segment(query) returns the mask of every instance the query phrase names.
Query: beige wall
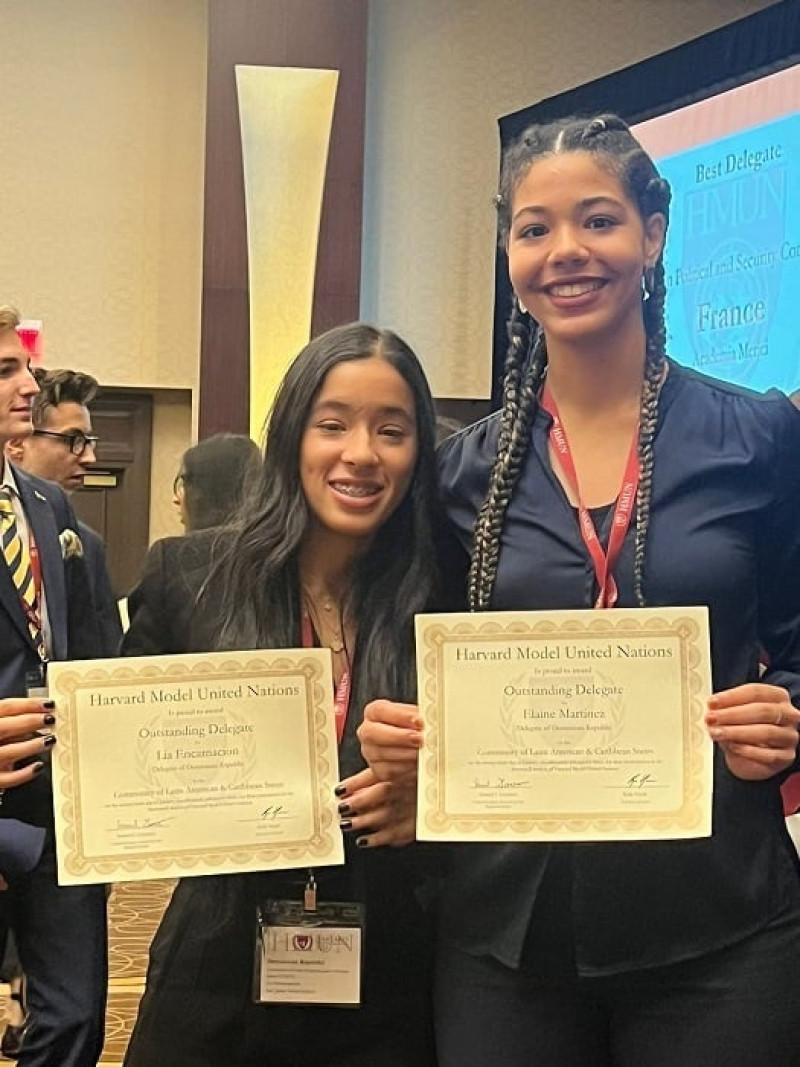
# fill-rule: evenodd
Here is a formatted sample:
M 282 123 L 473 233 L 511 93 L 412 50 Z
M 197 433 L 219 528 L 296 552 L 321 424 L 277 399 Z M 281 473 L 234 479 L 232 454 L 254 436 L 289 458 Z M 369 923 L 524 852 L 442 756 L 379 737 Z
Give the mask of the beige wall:
M 169 391 L 156 393 L 153 411 L 153 440 L 157 447 L 153 451 L 150 510 L 150 542 L 162 537 L 185 533 L 173 503 L 172 485 L 180 467 L 181 458 L 186 449 L 193 443 L 191 399 L 188 392 Z
M 767 0 L 504 0 L 370 0 L 362 317 L 396 329 L 416 348 L 428 371 L 435 395 L 445 397 L 485 397 L 489 394 L 495 231 L 493 199 L 499 162 L 498 117 L 631 64 L 770 5 Z
M 24 316 L 44 320 L 45 366 L 73 366 L 93 373 L 103 385 L 198 389 L 207 35 L 207 0 L 0 0 L 4 44 L 0 83 L 0 124 L 5 138 L 0 161 L 0 300 L 15 303 Z M 190 442 L 185 413 L 156 397 L 152 472 L 153 500 L 169 497 L 176 457 Z M 166 525 L 160 502 L 153 512 L 153 531 L 160 532 Z
M 205 0 L 17 0 L 1 0 L 0 11 L 4 32 L 0 121 L 6 147 L 0 165 L 0 197 L 3 237 L 0 243 L 0 294 L 18 305 L 25 316 L 44 320 L 47 362 L 74 365 L 92 372 L 106 385 L 194 387 L 197 381 L 200 305 L 206 44 Z

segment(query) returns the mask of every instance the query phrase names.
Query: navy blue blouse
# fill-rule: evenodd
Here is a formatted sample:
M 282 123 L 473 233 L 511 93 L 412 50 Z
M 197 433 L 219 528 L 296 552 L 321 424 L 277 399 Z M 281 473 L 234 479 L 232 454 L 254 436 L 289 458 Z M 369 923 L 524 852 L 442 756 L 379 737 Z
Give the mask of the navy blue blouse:
M 714 689 L 721 690 L 757 679 L 760 648 L 768 650 L 771 666 L 763 680 L 786 687 L 800 707 L 800 414 L 781 393 L 756 394 L 672 364 L 661 393 L 655 438 L 652 501 L 644 571 L 645 598 L 650 605 L 707 605 L 710 611 Z M 744 782 L 730 774 L 718 749 L 716 754 L 713 837 L 693 841 L 616 843 L 564 846 L 571 849 L 571 909 L 577 969 L 586 975 L 661 965 L 701 955 L 745 937 L 785 912 L 800 908 L 800 880 L 783 819 L 777 777 L 765 782 Z M 571 506 L 549 462 L 547 434 L 551 420 L 542 410 L 536 413 L 528 455 L 506 518 L 492 608 L 499 610 L 590 608 L 596 596 L 594 571 Z M 537 893 L 555 845 L 456 845 L 455 870 L 447 882 L 443 912 L 444 936 L 469 952 L 492 955 L 511 966 L 519 965 Z M 499 420 L 495 414 L 447 440 L 440 450 L 444 499 L 459 540 L 469 549 L 476 515 L 483 501 L 496 447 Z M 632 523 L 615 570 L 620 607 L 635 606 L 633 579 L 634 527 Z M 606 541 L 610 513 L 598 532 Z

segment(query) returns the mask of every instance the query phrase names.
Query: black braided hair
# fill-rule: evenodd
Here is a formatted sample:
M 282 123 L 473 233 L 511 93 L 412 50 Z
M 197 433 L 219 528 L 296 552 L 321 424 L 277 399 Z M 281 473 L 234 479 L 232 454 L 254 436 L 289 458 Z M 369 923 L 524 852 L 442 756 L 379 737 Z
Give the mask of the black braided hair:
M 646 360 L 640 413 L 638 449 L 639 465 L 639 483 L 637 495 L 637 512 L 634 557 L 634 590 L 638 606 L 645 607 L 644 580 L 645 548 L 651 510 L 652 482 L 654 460 L 653 453 L 653 444 L 658 414 L 658 399 L 666 368 L 666 332 L 664 311 L 666 294 L 665 275 L 662 256 L 653 269 L 653 278 L 650 292 L 643 306 L 646 336 Z
M 475 611 L 489 608 L 496 578 L 504 520 L 524 462 L 547 360 L 546 343 L 542 332 L 514 299 L 509 325 L 500 433 L 486 496 L 477 518 L 469 586 L 469 607 Z M 499 241 L 504 248 L 508 242 L 514 191 L 535 162 L 544 155 L 580 151 L 589 153 L 618 179 L 627 196 L 636 206 L 644 222 L 657 211 L 669 219 L 670 188 L 623 120 L 615 115 L 603 115 L 589 120 L 575 117 L 527 129 L 504 153 L 497 204 Z M 646 340 L 646 355 L 641 404 L 638 449 L 640 472 L 634 558 L 634 589 L 638 606 L 645 606 L 644 578 L 645 550 L 652 498 L 653 442 L 658 414 L 658 398 L 666 367 L 666 334 L 664 312 L 666 289 L 662 250 L 648 283 L 643 312 Z
M 547 361 L 544 335 L 535 326 L 514 297 L 508 328 L 509 342 L 505 367 L 503 401 L 497 451 L 486 498 L 477 517 L 468 587 L 470 610 L 484 610 L 489 606 L 498 564 L 503 523 L 526 453 L 530 430 L 537 404 L 537 398 Z

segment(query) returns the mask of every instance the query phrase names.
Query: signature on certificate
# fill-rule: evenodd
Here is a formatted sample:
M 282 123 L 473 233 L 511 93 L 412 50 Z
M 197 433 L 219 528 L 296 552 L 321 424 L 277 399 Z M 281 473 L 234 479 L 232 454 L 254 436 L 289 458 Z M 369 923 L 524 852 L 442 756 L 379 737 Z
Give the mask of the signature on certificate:
M 655 776 L 649 773 L 638 773 L 632 775 L 625 784 L 625 788 L 632 789 L 642 789 L 656 784 L 656 780 Z
M 125 821 L 117 820 L 116 826 L 116 830 L 140 830 L 166 826 L 171 822 L 173 816 L 166 816 L 160 819 L 140 819 L 136 818 L 131 821 Z
M 507 779 L 502 776 L 492 779 L 474 778 L 471 787 L 473 789 L 489 789 L 496 790 L 529 788 L 530 784 L 530 780 L 523 780 Z
M 261 818 L 266 821 L 273 821 L 278 819 L 287 817 L 289 813 L 283 805 L 269 805 L 261 812 Z

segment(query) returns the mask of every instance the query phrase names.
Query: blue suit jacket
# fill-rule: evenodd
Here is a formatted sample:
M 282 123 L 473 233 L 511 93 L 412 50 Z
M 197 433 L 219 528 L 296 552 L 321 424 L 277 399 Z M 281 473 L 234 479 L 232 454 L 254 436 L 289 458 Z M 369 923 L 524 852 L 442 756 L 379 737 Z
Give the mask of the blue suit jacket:
M 51 634 L 49 657 L 55 660 L 91 658 L 103 656 L 87 571 L 82 557 L 74 555 L 67 559 L 63 559 L 59 535 L 65 529 L 78 530 L 77 521 L 64 492 L 52 483 L 41 480 L 14 467 L 14 474 L 27 521 L 34 534 L 39 555 Z M 0 555 L 0 697 L 27 696 L 26 674 L 39 666 L 39 657 L 31 637 L 18 594 L 4 560 Z M 47 770 L 27 785 L 8 790 L 0 807 L 0 818 L 15 818 L 40 825 L 48 825 L 52 819 L 48 754 L 43 757 Z
M 32 826 L 14 819 L 0 819 L 0 873 L 9 881 L 33 870 L 40 858 L 44 847 L 46 832 L 43 828 Z
M 97 614 L 97 620 L 103 650 L 102 654 L 109 657 L 118 655 L 123 634 L 116 596 L 112 587 L 107 567 L 105 549 L 102 537 L 94 530 L 78 519 L 78 529 L 84 549 L 84 557 Z

